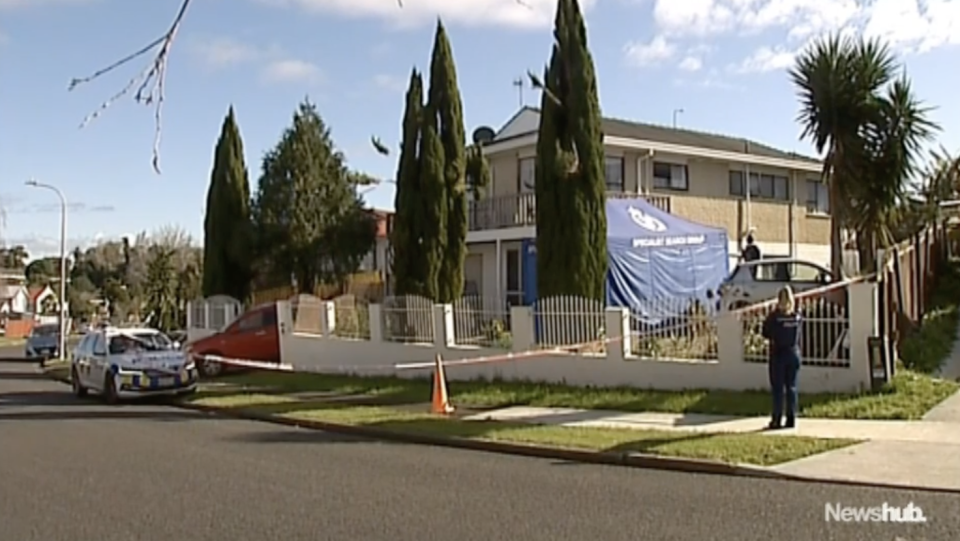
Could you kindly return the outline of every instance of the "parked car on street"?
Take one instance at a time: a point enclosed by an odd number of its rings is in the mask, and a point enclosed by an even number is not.
[[[278,321],[276,303],[270,303],[253,308],[243,314],[220,332],[188,344],[187,353],[199,368],[201,374],[206,377],[215,377],[234,368],[206,357],[215,357],[280,364],[280,346]]]
[[[76,348],[71,361],[71,377],[74,393],[81,398],[92,391],[101,395],[106,402],[111,404],[123,399],[159,395],[171,396],[191,393],[196,390],[198,375],[195,364],[180,350],[178,344],[156,329],[104,327],[87,333]]]
[[[59,356],[59,324],[47,324],[34,326],[26,341],[24,354],[28,359],[37,360],[42,362]]]
[[[720,310],[733,310],[775,298],[784,286],[789,285],[797,293],[826,286],[841,281],[843,277],[822,266],[807,261],[794,258],[770,258],[747,262],[742,262],[738,264],[717,291],[718,302]],[[843,300],[838,298],[836,302]]]

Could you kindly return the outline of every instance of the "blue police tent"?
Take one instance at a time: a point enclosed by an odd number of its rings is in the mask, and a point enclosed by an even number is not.
[[[728,274],[728,238],[725,230],[688,221],[659,209],[643,199],[613,199],[606,202],[608,229],[608,246],[607,305],[630,308],[635,317],[650,323],[681,314],[695,298],[707,309],[714,304],[708,302],[707,292],[718,288]]]
[[[632,199],[609,199],[606,204],[608,227],[608,267],[606,301],[608,305],[629,308],[639,323],[656,324],[665,319],[679,315],[689,307],[691,301],[698,300],[710,312],[715,303],[708,302],[707,291],[717,289],[728,274],[728,238],[725,230],[695,223],[664,212],[642,198]],[[537,300],[536,277],[536,248],[534,239],[525,239],[521,249],[524,304],[530,305]]]

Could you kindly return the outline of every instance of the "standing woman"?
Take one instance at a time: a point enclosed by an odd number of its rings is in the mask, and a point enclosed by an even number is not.
[[[776,308],[766,319],[763,325],[762,334],[769,342],[769,378],[772,395],[772,417],[769,429],[779,429],[785,413],[787,429],[794,427],[798,410],[798,393],[797,382],[801,361],[800,345],[802,318],[796,310],[793,291],[788,285],[779,291]],[[784,412],[784,401],[786,401],[786,412]]]

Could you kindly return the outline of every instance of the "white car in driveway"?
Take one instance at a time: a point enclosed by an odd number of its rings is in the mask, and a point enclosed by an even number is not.
[[[822,287],[841,281],[843,277],[837,275],[824,267],[808,261],[792,258],[770,258],[747,262],[740,262],[718,290],[720,309],[733,310],[775,298],[785,285],[789,285],[796,293]]]
[[[159,395],[172,396],[195,392],[199,376],[194,363],[179,349],[179,345],[158,330],[146,328],[122,328],[106,327],[87,333],[75,350],[71,362],[71,376],[74,393],[78,396],[84,396],[90,391],[98,393],[110,404],[122,399]]]

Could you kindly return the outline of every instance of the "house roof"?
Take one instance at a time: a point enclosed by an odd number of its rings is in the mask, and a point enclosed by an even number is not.
[[[49,291],[53,292],[49,285],[43,286],[33,286],[28,289],[28,295],[31,302],[36,302],[39,298],[42,295],[49,290]]]
[[[778,149],[755,141],[719,134],[669,127],[614,118],[605,118],[601,119],[604,135],[609,136],[652,141],[719,151],[745,153],[766,157],[814,163],[822,163],[816,158]],[[528,129],[518,132],[504,133],[509,126],[522,115],[532,113],[539,116],[540,109],[527,106],[522,108],[507,121],[496,134],[494,141],[498,142],[529,135],[536,132],[536,129]]]
[[[0,299],[4,300],[8,300],[14,298],[18,292],[25,290],[22,286],[14,285],[0,285]]]

